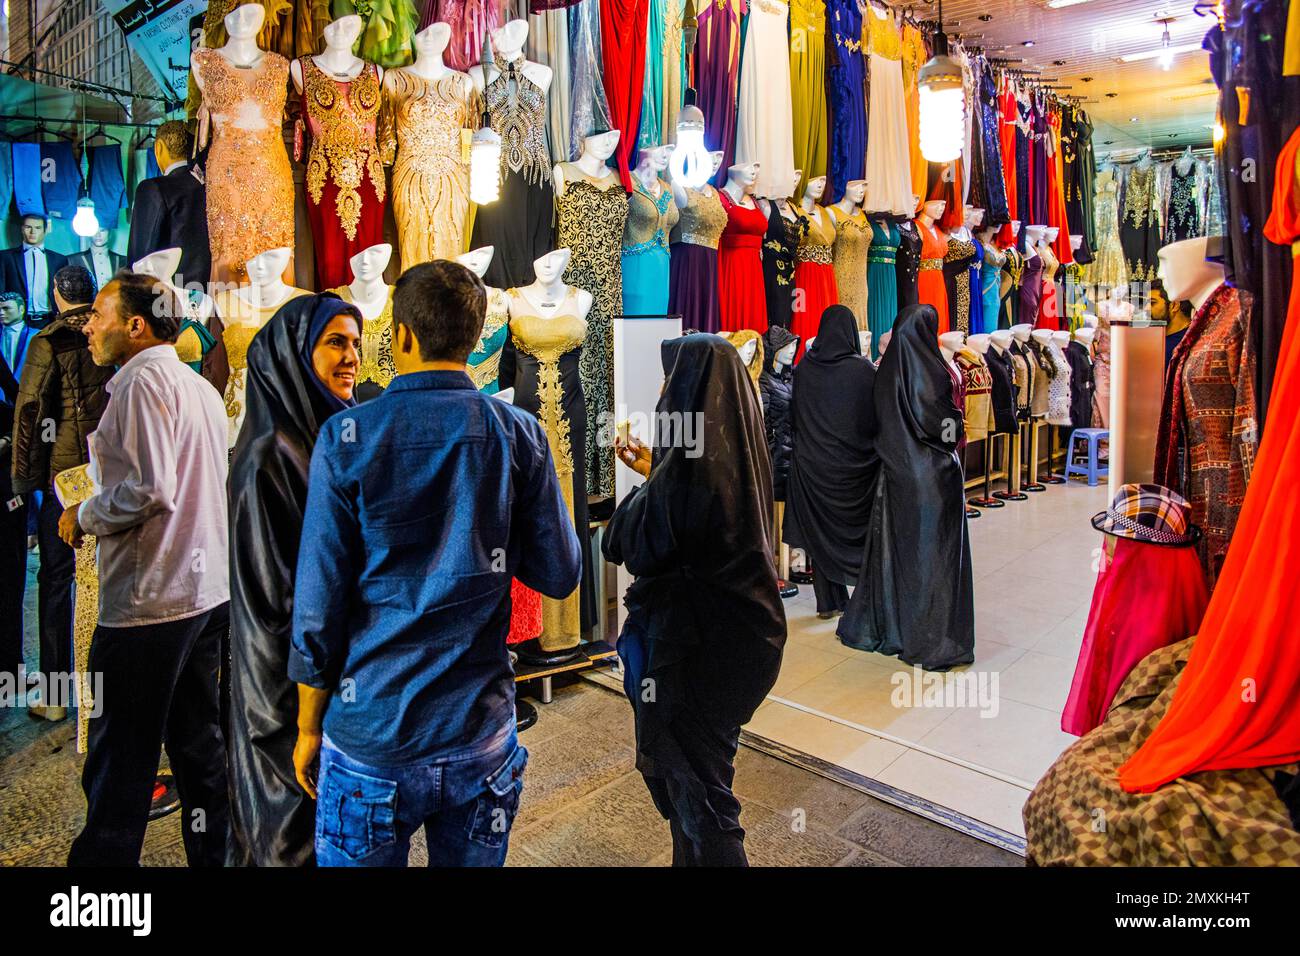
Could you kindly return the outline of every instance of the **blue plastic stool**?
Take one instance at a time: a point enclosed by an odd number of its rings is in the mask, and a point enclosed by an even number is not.
[[[1067,479],[1073,474],[1087,476],[1089,487],[1095,487],[1101,479],[1108,479],[1108,467],[1099,465],[1098,459],[1100,442],[1109,438],[1109,429],[1097,428],[1079,428],[1072,431],[1069,442],[1065,472]],[[1076,440],[1087,440],[1087,464],[1076,464],[1075,459]]]

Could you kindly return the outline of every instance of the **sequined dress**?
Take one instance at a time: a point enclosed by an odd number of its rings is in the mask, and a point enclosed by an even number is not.
[[[670,277],[669,237],[678,220],[678,211],[669,186],[661,180],[655,180],[659,191],[657,196],[651,193],[638,176],[633,176],[633,191],[630,195],[622,245],[623,314],[628,315],[664,315],[668,312]]]
[[[487,287],[487,304],[483,328],[479,340],[467,361],[469,374],[476,387],[487,394],[495,394],[500,390],[499,372],[502,350],[509,333],[509,295],[503,290]]]
[[[807,225],[807,220],[797,216],[791,220],[782,215],[781,207],[790,208],[787,201],[779,200],[770,203],[767,228],[764,237],[762,251],[762,263],[767,311],[768,324],[791,328],[796,287],[795,279],[797,248]]]
[[[1115,171],[1109,168],[1101,170],[1096,177],[1094,211],[1098,247],[1095,251],[1093,261],[1087,265],[1086,282],[1108,289],[1114,286],[1126,286],[1130,278],[1121,243],[1118,220],[1118,183]]]
[[[970,333],[971,298],[970,267],[976,256],[976,248],[972,241],[949,236],[944,259],[943,270],[949,310],[949,329]],[[945,331],[941,322],[941,331]]]
[[[687,206],[679,209],[679,220],[671,236],[670,285],[669,312],[681,314],[683,328],[712,333],[721,331],[718,267],[718,243],[728,221],[727,213],[714,186],[706,185],[700,189],[687,190]]]
[[[285,302],[310,293],[300,289],[290,289],[290,293],[284,300],[269,307],[252,306],[236,288],[216,292],[213,298],[219,316],[224,326],[222,337],[230,370],[224,395],[224,399],[228,418],[228,447],[233,449],[246,412],[245,400],[246,384],[247,350],[254,336]]]
[[[839,301],[853,312],[858,328],[864,330],[869,327],[867,274],[868,266],[868,254],[872,238],[872,229],[865,213],[859,210],[851,216],[847,216],[837,209],[836,236],[832,251],[833,264]]]
[[[1120,227],[1120,239],[1130,281],[1154,281],[1158,267],[1157,254],[1159,246],[1159,225],[1156,204],[1156,188],[1157,168],[1152,162],[1145,168],[1138,164],[1130,169],[1123,191],[1123,203]]]
[[[207,213],[212,266],[211,281],[236,284],[247,280],[246,261],[270,249],[294,246],[294,191],[292,173],[281,130],[290,62],[275,53],[265,53],[259,65],[246,71],[233,66],[218,50],[200,49],[193,54],[194,68],[204,84],[199,124],[211,124],[211,144],[205,168]]]
[[[602,421],[613,415],[613,363],[612,320],[622,309],[621,245],[628,211],[628,198],[617,172],[609,169],[602,178],[592,179],[575,164],[563,163],[560,167],[565,188],[556,201],[559,224],[558,248],[569,248],[573,254],[563,280],[593,295],[593,304],[586,318],[586,336],[579,365],[587,411],[588,439],[583,453],[586,457],[587,493],[614,494],[613,449],[598,447]]]

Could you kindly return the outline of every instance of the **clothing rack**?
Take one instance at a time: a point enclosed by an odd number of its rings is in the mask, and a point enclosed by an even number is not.
[[[80,125],[80,120],[76,118],[66,118],[52,119],[36,116],[17,114],[0,114],[0,123],[34,123],[39,128],[31,132],[45,132],[62,138],[76,140],[75,136],[47,128],[52,124],[65,124]],[[107,135],[106,128],[114,126],[140,129],[155,130],[162,120],[149,122],[139,122],[129,121],[97,123],[96,129],[85,137],[87,141],[97,135]]]
[[[24,72],[43,75],[64,81],[71,90],[109,96],[115,100],[120,108],[129,113],[128,107],[120,101],[124,99],[134,99],[163,103],[165,111],[170,112],[181,108],[183,104],[174,98],[142,93],[83,80],[57,72],[0,58],[0,66],[5,67],[10,74],[20,74]]]

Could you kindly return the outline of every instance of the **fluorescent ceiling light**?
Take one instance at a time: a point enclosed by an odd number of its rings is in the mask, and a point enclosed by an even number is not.
[[[1139,53],[1134,53],[1121,56],[1120,60],[1124,62],[1135,62],[1158,58],[1165,54],[1174,55],[1196,51],[1201,49],[1201,44],[1197,42],[1171,47],[1160,47]]]
[[[1088,0],[1048,0],[1047,6],[1048,8],[1057,9],[1071,6],[1085,2]]]

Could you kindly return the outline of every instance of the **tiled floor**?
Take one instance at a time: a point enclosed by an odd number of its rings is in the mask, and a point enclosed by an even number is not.
[[[909,672],[897,659],[844,647],[835,636],[836,621],[817,620],[811,586],[786,603],[790,635],[779,681],[747,731],[931,801],[1015,836],[1024,836],[1019,811],[1035,781],[1074,738],[1059,729],[1060,714],[1069,690],[1091,597],[1101,536],[1090,527],[1089,518],[1106,505],[1106,488],[1076,484],[1052,486],[1022,502],[1011,502],[970,522],[975,580],[976,661],[968,670],[985,679],[992,707],[895,706],[895,675]]]

